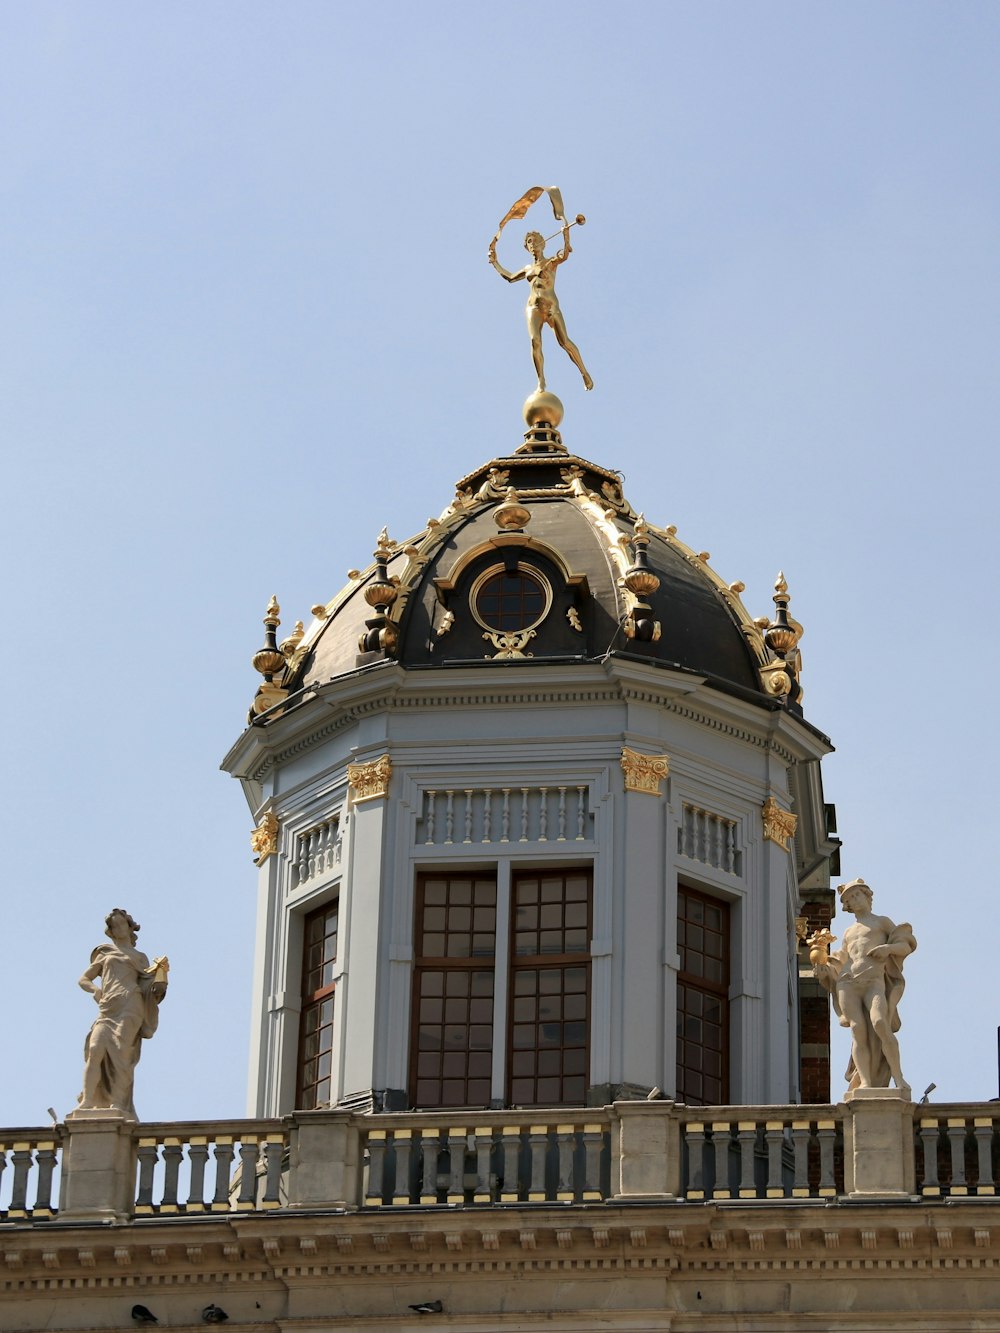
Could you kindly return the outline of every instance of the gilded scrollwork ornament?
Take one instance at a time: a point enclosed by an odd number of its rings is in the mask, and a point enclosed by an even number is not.
[[[530,657],[534,655],[525,651],[526,646],[536,635],[536,631],[532,629],[517,631],[496,631],[488,630],[483,633],[483,638],[491,643],[498,651],[493,655],[494,660]]]

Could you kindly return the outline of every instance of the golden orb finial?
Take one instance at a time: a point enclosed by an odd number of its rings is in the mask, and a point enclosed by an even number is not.
[[[523,417],[529,428],[545,423],[554,429],[558,428],[563,419],[564,409],[562,402],[555,394],[541,389],[531,394],[526,400],[523,407]]]

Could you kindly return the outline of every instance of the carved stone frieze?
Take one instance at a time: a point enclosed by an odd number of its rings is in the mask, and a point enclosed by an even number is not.
[[[271,856],[276,854],[278,849],[279,821],[272,811],[267,811],[261,816],[257,826],[251,832],[250,837],[251,849],[256,864],[261,865]]]
[[[355,803],[387,796],[392,770],[390,755],[386,754],[379,758],[365,763],[348,765],[348,782]]]
[[[626,746],[622,748],[621,765],[624,775],[626,790],[641,792],[656,796],[661,796],[661,782],[669,775],[669,757],[665,755],[650,755],[641,753]]]
[[[764,838],[775,842],[787,852],[789,840],[794,834],[797,824],[797,816],[781,808],[774,797],[768,797],[762,808]]]

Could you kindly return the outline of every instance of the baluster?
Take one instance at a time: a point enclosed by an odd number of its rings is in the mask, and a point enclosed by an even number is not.
[[[580,784],[577,788],[577,829],[576,840],[585,840],[585,797],[586,787]]]
[[[425,841],[426,845],[432,845],[434,842],[435,830],[435,808],[436,790],[428,790],[425,795],[426,807],[426,837]]]
[[[11,1200],[7,1218],[20,1218],[27,1216],[27,1195],[28,1177],[33,1158],[30,1142],[14,1142],[12,1154],[13,1173]]]
[[[502,1132],[502,1187],[500,1195],[500,1203],[517,1203],[520,1197],[519,1161],[521,1142],[520,1126],[504,1126]]]
[[[953,1119],[949,1118],[947,1122],[947,1132],[950,1143],[951,1167],[951,1182],[949,1193],[954,1196],[968,1195],[965,1171],[965,1144],[966,1128],[964,1119]]]
[[[738,1124],[738,1138],[740,1143],[741,1163],[741,1173],[739,1198],[757,1198],[754,1156],[757,1140],[757,1127],[755,1122],[741,1121]]]
[[[520,841],[524,842],[528,841],[529,797],[530,788],[526,787],[521,787],[521,824]]]
[[[319,860],[319,830],[315,828],[308,833],[309,843],[308,868],[310,877],[318,873],[321,867]]]
[[[703,863],[708,863],[708,817],[705,811],[699,811],[697,817],[697,844],[698,850],[697,859]]]
[[[454,794],[453,790],[446,790],[446,830],[445,844],[449,845],[453,843],[454,811]]]
[[[236,1209],[243,1211],[255,1210],[256,1204],[256,1169],[258,1158],[258,1141],[256,1135],[245,1135],[240,1143],[240,1186]]]
[[[546,1202],[545,1178],[548,1143],[548,1127],[544,1125],[531,1125],[529,1129],[530,1181],[528,1202]]]
[[[332,820],[328,820],[324,823],[323,830],[323,840],[322,857],[324,869],[330,869],[333,865],[334,824]]]
[[[47,1141],[36,1144],[36,1157],[37,1179],[35,1199],[31,1215],[36,1218],[52,1216],[52,1180],[56,1162],[56,1145],[54,1141]]]
[[[467,1144],[467,1133],[465,1127],[450,1127],[448,1133],[448,1142],[450,1171],[447,1200],[448,1204],[463,1204],[465,1200],[465,1156]]]
[[[603,1200],[600,1176],[600,1160],[604,1139],[603,1127],[599,1124],[584,1124],[583,1134],[585,1161],[585,1177],[583,1182],[582,1195],[583,1203]]]
[[[474,1128],[477,1165],[477,1180],[473,1199],[474,1203],[492,1203],[492,1196],[490,1174],[492,1146],[492,1128],[488,1125]]]
[[[333,852],[334,860],[334,864],[340,864],[342,856],[342,840],[341,821],[339,816],[333,821],[334,837],[334,847]]]
[[[412,1131],[407,1129],[396,1129],[393,1135],[393,1144],[395,1151],[395,1182],[392,1201],[394,1206],[404,1206],[410,1204],[410,1165],[412,1141]]]
[[[137,1153],[139,1165],[139,1178],[135,1209],[136,1214],[148,1214],[153,1212],[154,1173],[158,1157],[158,1146],[155,1138],[139,1138]]]
[[[975,1118],[974,1123],[974,1132],[977,1146],[978,1166],[978,1181],[976,1189],[977,1195],[993,1195],[997,1192],[993,1181],[992,1164],[993,1121],[988,1118]]]
[[[168,1137],[163,1140],[164,1184],[160,1208],[161,1213],[178,1213],[178,1183],[180,1166],[183,1159],[182,1139],[174,1137]]]
[[[268,1139],[264,1145],[265,1169],[265,1188],[261,1203],[264,1208],[276,1208],[281,1206],[280,1185],[285,1147],[283,1139]]]
[[[685,808],[686,855],[694,860],[696,856],[696,813],[693,807],[689,806]]]
[[[725,832],[724,868],[728,873],[733,873],[735,869],[735,824],[730,823],[726,825]]]
[[[492,789],[485,789],[482,791],[483,803],[483,834],[482,843],[489,843],[492,839],[491,827],[492,811]]]
[[[791,1125],[794,1151],[794,1175],[792,1191],[792,1197],[809,1197],[808,1160],[810,1137],[810,1122],[806,1120],[793,1120]]]
[[[712,863],[714,867],[721,868],[723,861],[723,825],[721,820],[717,817],[713,817],[712,822]]]
[[[368,1135],[369,1166],[368,1181],[365,1203],[371,1207],[379,1207],[383,1206],[384,1185],[383,1180],[387,1138],[386,1130],[371,1130]]]
[[[548,819],[547,799],[548,797],[548,788],[543,786],[539,789],[540,795],[540,805],[539,809],[540,817],[538,842],[547,841]]]
[[[505,787],[502,791],[503,797],[502,808],[501,831],[501,837],[500,841],[505,843],[509,841],[510,824],[510,793],[511,789]]]
[[[731,1127],[728,1121],[712,1122],[711,1126],[714,1152],[714,1185],[712,1193],[713,1199],[727,1199],[732,1197],[729,1185],[729,1150],[731,1139]]]
[[[575,1125],[565,1124],[556,1126],[556,1133],[558,1153],[558,1182],[556,1198],[559,1202],[573,1202],[575,1197],[574,1186],[574,1155],[576,1147]]]
[[[432,1205],[438,1203],[438,1169],[440,1146],[440,1138],[438,1129],[423,1129],[421,1147],[422,1155],[422,1170],[421,1189],[419,1201],[424,1205]]]
[[[784,1198],[784,1192],[782,1176],[782,1150],[784,1143],[784,1127],[782,1121],[766,1121],[765,1126],[765,1135],[768,1157],[768,1175],[766,1191],[766,1198]]]
[[[561,785],[558,789],[559,796],[558,801],[558,826],[557,841],[566,841],[566,787]]]
[[[216,1171],[215,1192],[210,1211],[230,1211],[229,1195],[233,1161],[235,1154],[233,1139],[230,1135],[220,1135],[215,1138],[214,1152]]]
[[[922,1144],[924,1164],[922,1195],[938,1196],[941,1192],[938,1170],[938,1155],[939,1125],[936,1118],[921,1118],[920,1136]]]
[[[207,1136],[195,1136],[189,1139],[188,1154],[190,1170],[190,1179],[186,1212],[201,1212],[205,1211],[204,1196],[204,1177],[209,1153]]]
[[[836,1120],[819,1120],[817,1124],[817,1137],[820,1148],[820,1182],[818,1191],[819,1197],[834,1197],[837,1193],[834,1166],[834,1157],[837,1129]]]
[[[465,799],[465,820],[464,825],[465,835],[463,839],[464,843],[472,843],[473,797],[473,789],[464,789]]]
[[[308,876],[308,834],[299,834],[297,840],[297,853],[298,857],[297,864],[298,879],[300,883],[304,882]]]
[[[685,1127],[685,1136],[688,1152],[688,1178],[685,1191],[685,1197],[692,1200],[701,1200],[705,1198],[705,1181],[704,1158],[706,1147],[705,1125],[703,1122],[691,1121]]]

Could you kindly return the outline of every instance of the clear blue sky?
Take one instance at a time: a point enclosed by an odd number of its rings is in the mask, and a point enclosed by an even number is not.
[[[997,1002],[990,943],[997,883],[996,515],[1000,326],[1000,7],[993,3],[652,3],[488,6],[470,3],[6,3],[0,6],[0,401],[4,432],[7,683],[3,775],[6,973],[1,1124],[30,1126],[73,1107],[92,1001],[75,986],[111,905],[123,904],[143,923],[142,945],[172,958],[172,988],[137,1075],[136,1104],[146,1119],[243,1113],[256,885],[243,795],[216,767],[245,720],[266,599],[277,592],[287,628],[368,559],[379,528],[408,537],[449,502],[455,479],[521,440],[520,402],[532,386],[520,292],[498,281],[485,258],[499,216],[532,183],[561,185],[568,210],[589,216],[560,282],[565,318],[597,382],[588,396],[568,362],[552,354],[550,384],[566,402],[565,441],[579,454],[624,471],[629,499],[745,584],[752,613],[767,613],[776,570],[786,570],[803,638],[807,714],[839,747],[826,767],[827,799],[838,804],[846,877],[866,876],[882,912],[913,923],[919,942],[902,1008],[904,1068],[917,1092],[934,1079],[944,1100],[995,1096]]]

